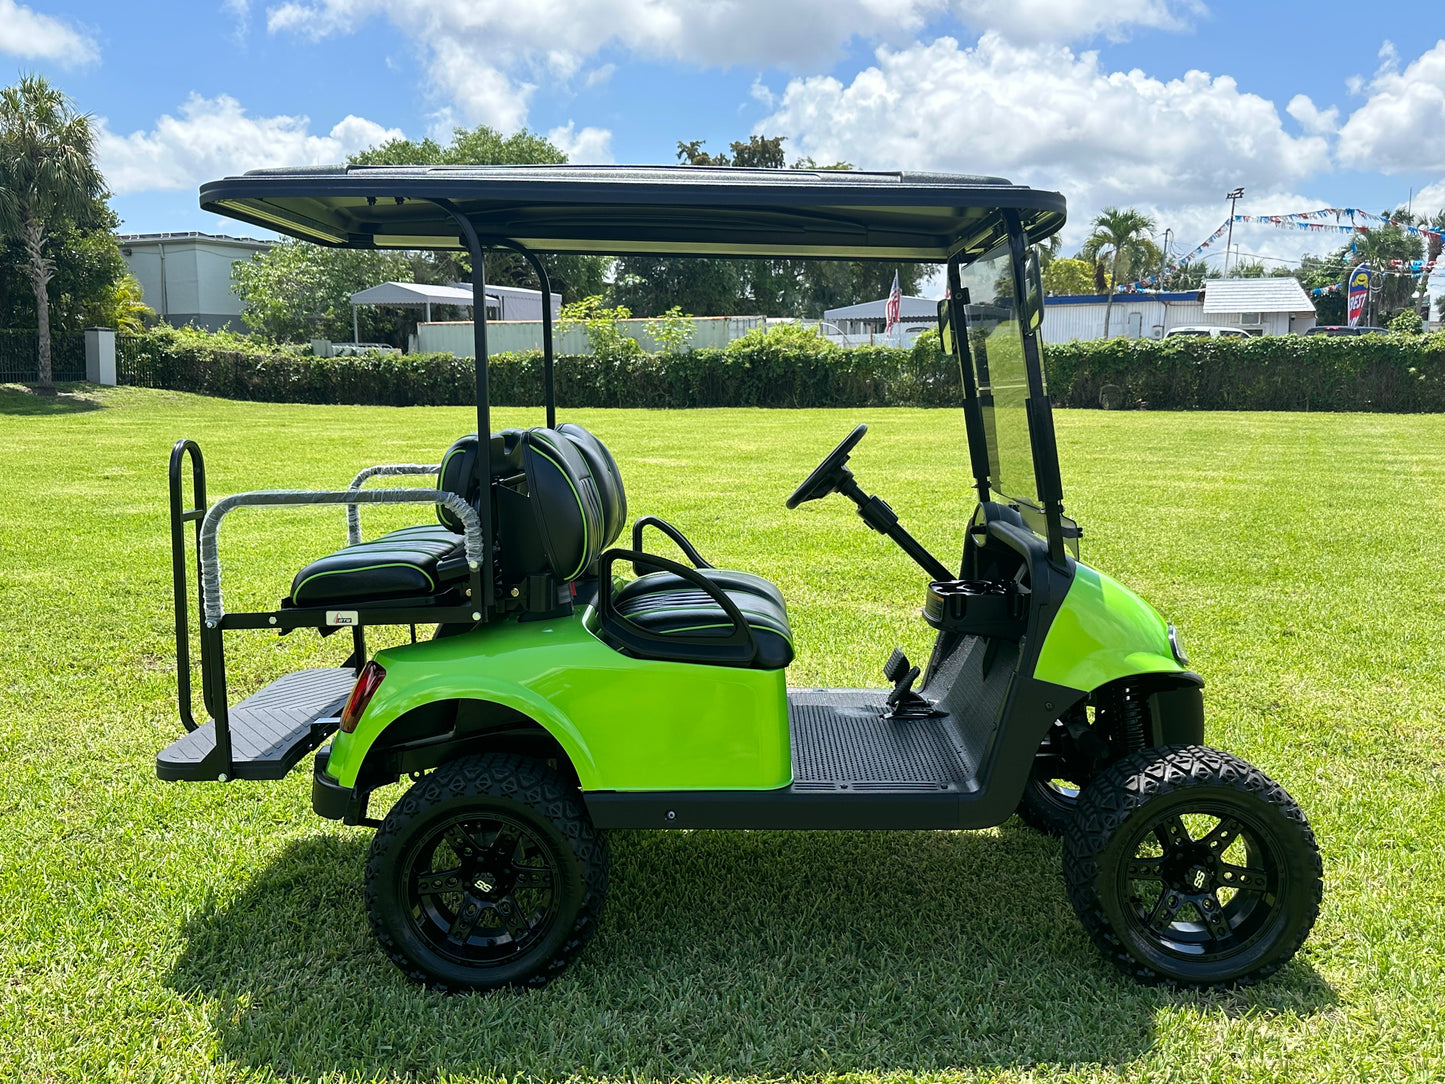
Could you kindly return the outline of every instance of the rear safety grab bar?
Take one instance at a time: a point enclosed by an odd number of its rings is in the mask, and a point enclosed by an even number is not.
[[[366,468],[359,472],[348,485],[348,490],[360,490],[366,481],[374,476],[436,475],[440,472],[441,464],[428,465],[416,464],[381,464]],[[356,545],[362,542],[359,509],[357,505],[347,505],[348,545]]]
[[[691,562],[695,568],[710,568],[714,567],[702,557],[680,530],[661,518],[649,515],[640,518],[633,524],[632,539],[632,550],[643,551],[643,528],[650,526],[671,539]],[[638,576],[644,575],[638,563],[633,563],[634,573]]]
[[[221,570],[217,548],[217,537],[221,520],[234,509],[245,506],[295,506],[423,503],[441,505],[457,516],[464,525],[464,552],[470,569],[475,572],[480,569],[483,556],[483,544],[480,520],[476,510],[463,498],[453,493],[416,489],[385,489],[366,491],[357,489],[344,491],[301,491],[287,490],[246,492],[222,498],[210,507],[203,520],[200,533],[201,592],[204,621],[208,627],[218,626],[224,614],[221,586]]]
[[[644,658],[671,658],[668,652],[659,653],[659,645],[680,645],[727,649],[727,653],[745,665],[756,657],[758,647],[751,628],[741,610],[718,585],[687,566],[642,551],[613,548],[606,551],[600,557],[598,572],[598,594],[596,609],[603,628],[616,639]],[[611,567],[618,560],[633,562],[634,567],[647,567],[674,574],[702,592],[719,606],[732,624],[732,631],[725,637],[703,639],[648,632],[617,612],[613,604],[611,588]]]

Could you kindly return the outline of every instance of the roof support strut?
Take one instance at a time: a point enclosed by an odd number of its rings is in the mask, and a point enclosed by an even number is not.
[[[483,247],[472,223],[449,199],[434,199],[433,203],[450,214],[460,227],[460,236],[470,256],[473,297],[474,352],[476,375],[477,430],[479,446],[476,469],[480,495],[480,523],[483,541],[482,554],[482,621],[489,620],[495,600],[495,582],[492,569],[493,542],[495,536],[491,495],[492,465],[490,461],[491,433],[488,377],[489,359],[487,338],[486,287]]]
[[[552,299],[550,279],[540,259],[529,249],[517,242],[507,239],[493,241],[496,245],[517,251],[527,260],[537,277],[542,295],[543,348],[544,362],[544,399],[547,429],[556,429],[554,378],[554,357]]]

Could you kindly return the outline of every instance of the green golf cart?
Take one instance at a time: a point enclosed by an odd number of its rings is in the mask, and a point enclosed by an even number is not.
[[[1311,930],[1322,894],[1321,860],[1305,817],[1280,785],[1238,758],[1204,746],[1202,685],[1174,628],[1127,588],[1078,560],[1079,526],[1065,515],[1052,416],[1041,363],[1042,287],[1032,248],[1064,225],[1064,198],[992,178],[931,174],[550,166],[540,167],[363,167],[258,171],[204,185],[203,208],[323,245],[360,248],[457,248],[470,253],[473,297],[485,297],[484,253],[515,250],[551,296],[543,253],[936,261],[950,288],[937,313],[941,346],[956,360],[975,502],[955,556],[931,554],[849,467],[867,428],[857,425],[786,500],[789,508],[838,494],[919,566],[915,597],[936,641],[922,667],[897,651],[879,660],[884,682],[872,689],[789,688],[794,641],[784,595],[761,575],[712,566],[677,527],[649,515],[632,520],[629,546],[615,547],[628,522],[623,469],[595,433],[555,418],[550,305],[543,305],[545,426],[493,431],[489,416],[486,308],[475,306],[477,428],[425,462],[366,467],[344,489],[239,493],[209,503],[200,447],[180,440],[169,463],[181,738],[156,756],[162,780],[280,779],[314,750],[313,807],[320,816],[376,828],[365,871],[365,903],[380,946],[411,979],[448,991],[545,984],[580,952],[598,923],[607,884],[606,829],[969,829],[998,825],[1013,815],[1063,838],[1065,887],[1084,926],[1107,958],[1140,980],[1194,986],[1258,982],[1288,962]],[[235,507],[344,505],[349,543],[332,553],[300,553],[285,601],[266,612],[230,612],[224,603],[217,531]],[[228,633],[343,632],[340,664],[291,673],[232,703],[224,654]],[[364,539],[359,505],[423,503],[434,521]],[[366,629],[410,625],[412,642],[368,654]],[[192,593],[200,604],[196,630],[205,722],[192,715]],[[412,785],[379,820],[369,814],[369,797],[406,776]],[[436,475],[436,487],[366,485],[394,475]]]

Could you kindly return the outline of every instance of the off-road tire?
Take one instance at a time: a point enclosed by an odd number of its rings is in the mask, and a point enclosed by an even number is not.
[[[364,895],[369,920],[379,945],[410,980],[447,993],[510,987],[543,987],[575,958],[593,934],[606,893],[607,861],[605,846],[587,814],[579,793],[556,771],[539,760],[509,753],[464,757],[444,765],[417,781],[395,804],[376,833],[366,862]],[[512,958],[492,961],[450,959],[426,938],[435,939],[441,927],[417,911],[417,890],[424,876],[411,868],[429,846],[435,856],[438,837],[459,817],[469,818],[463,825],[496,817],[516,826],[532,848],[554,868],[547,897],[556,906],[530,934],[536,936]],[[515,903],[492,905],[521,913]],[[475,907],[479,897],[462,896]],[[458,942],[457,953],[469,950]]]
[[[1322,895],[1322,865],[1315,838],[1300,808],[1280,785],[1238,757],[1201,745],[1154,748],[1130,755],[1107,768],[1084,789],[1064,840],[1063,873],[1070,900],[1087,932],[1108,960],[1141,982],[1189,987],[1252,985],[1277,971],[1297,953],[1317,918]],[[1186,829],[1180,841],[1169,825],[1190,813],[1219,817],[1219,828],[1194,840]],[[1155,873],[1162,890],[1149,915],[1128,886],[1149,883],[1147,876],[1125,881],[1140,873]],[[1246,868],[1225,862],[1226,838],[1243,841],[1249,852]],[[1159,841],[1161,857],[1156,860],[1138,854],[1152,836]],[[1185,906],[1193,910],[1198,922],[1172,924]],[[1192,956],[1173,947],[1193,938]],[[1225,826],[1226,819],[1240,829],[1231,838]],[[1220,890],[1233,893],[1217,910]],[[1169,921],[1162,931],[1155,925],[1161,918]],[[1204,887],[1209,893],[1189,896]]]

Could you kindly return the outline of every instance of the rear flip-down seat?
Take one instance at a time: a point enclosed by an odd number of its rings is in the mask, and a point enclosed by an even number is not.
[[[464,553],[463,525],[445,508],[439,505],[436,512],[439,522],[400,529],[370,541],[354,544],[314,561],[295,574],[288,604],[297,607],[349,604],[403,598],[436,597],[449,585],[466,579],[468,571]],[[479,489],[475,476],[477,439],[471,434],[454,442],[444,455],[438,474],[437,490],[457,494],[475,505]]]
[[[396,531],[369,542],[352,545],[310,563],[295,575],[290,596],[291,604],[298,607],[317,606],[361,601],[435,595],[447,582],[465,579],[467,571],[462,537],[441,526],[420,526]]]

